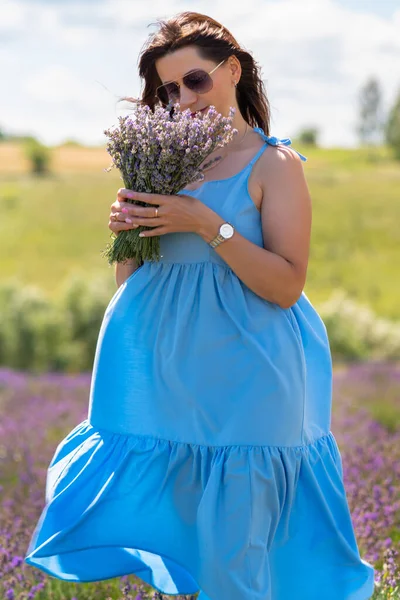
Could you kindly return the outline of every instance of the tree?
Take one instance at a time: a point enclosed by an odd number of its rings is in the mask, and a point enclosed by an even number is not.
[[[48,147],[44,145],[34,138],[31,138],[26,141],[24,146],[25,154],[30,162],[31,164],[31,170],[33,174],[40,175],[44,175],[49,172],[50,155],[50,151]]]
[[[299,142],[303,144],[313,146],[317,146],[317,138],[319,134],[318,128],[314,127],[306,127],[299,133],[298,138]]]
[[[359,94],[359,105],[360,109],[359,118],[359,122],[356,129],[362,144],[382,143],[382,134],[384,126],[384,120],[382,114],[382,96],[379,83],[376,78],[371,77],[362,88]]]
[[[400,89],[399,91],[393,107],[390,109],[387,121],[385,127],[385,136],[386,142],[394,151],[396,158],[400,160]]]

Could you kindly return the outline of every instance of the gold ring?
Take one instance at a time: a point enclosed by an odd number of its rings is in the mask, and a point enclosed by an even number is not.
[[[155,217],[158,217],[158,207],[156,207],[155,210]]]

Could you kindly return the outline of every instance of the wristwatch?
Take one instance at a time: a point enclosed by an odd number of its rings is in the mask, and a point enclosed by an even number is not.
[[[210,242],[209,241],[209,245],[214,248],[219,245],[219,244],[232,237],[234,233],[235,229],[233,225],[231,223],[225,222],[220,226],[218,235]]]

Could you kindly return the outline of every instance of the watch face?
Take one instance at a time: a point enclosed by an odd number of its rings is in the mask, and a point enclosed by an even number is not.
[[[220,234],[226,239],[231,238],[234,232],[234,229],[232,225],[228,223],[225,223],[221,225],[220,230]]]

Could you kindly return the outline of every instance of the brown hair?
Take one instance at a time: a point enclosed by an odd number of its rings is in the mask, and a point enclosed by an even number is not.
[[[157,20],[160,27],[158,31],[150,35],[141,52],[138,63],[139,75],[144,81],[144,89],[140,100],[130,97],[125,97],[121,99],[149,106],[153,111],[159,100],[156,95],[156,88],[162,84],[156,69],[155,61],[165,55],[185,46],[192,45],[197,46],[201,57],[218,63],[234,54],[241,64],[242,74],[236,89],[237,101],[241,115],[249,125],[260,127],[266,135],[270,135],[270,107],[258,65],[250,53],[241,48],[235,38],[223,25],[206,15],[195,12],[184,11],[166,20]]]

